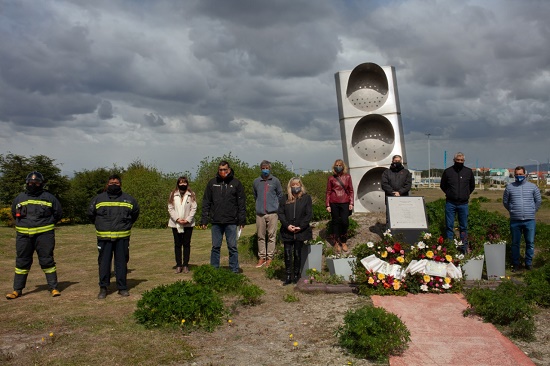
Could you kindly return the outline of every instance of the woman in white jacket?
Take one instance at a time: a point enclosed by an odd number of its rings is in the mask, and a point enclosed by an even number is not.
[[[189,183],[187,177],[178,177],[176,187],[170,194],[168,205],[168,210],[170,217],[168,225],[172,229],[174,240],[174,247],[176,263],[176,269],[175,273],[189,273],[188,267],[190,254],[190,246],[193,229],[195,225],[194,217],[197,209],[197,204],[195,194],[189,187]]]

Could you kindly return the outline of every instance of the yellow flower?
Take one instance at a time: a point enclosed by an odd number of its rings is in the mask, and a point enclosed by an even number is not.
[[[401,256],[397,257],[396,259],[399,263],[403,263],[404,262],[404,258]]]
[[[50,337],[53,337],[54,335],[53,331],[52,333],[51,331],[49,334]]]
[[[429,275],[424,275],[423,278],[424,282],[429,282],[430,280],[431,279]]]
[[[316,268],[313,268],[312,271],[315,272],[317,271]]]
[[[290,334],[289,337],[291,340],[293,338],[293,334]]]
[[[297,347],[298,346],[298,342],[295,341],[293,344],[294,347]]]
[[[427,252],[426,253],[426,257],[431,258],[433,258],[434,254],[433,251],[429,251]]]
[[[41,340],[43,343],[45,340],[43,336]]]
[[[399,290],[401,285],[400,286],[400,282],[398,281],[394,281],[393,286],[394,290]]]
[[[451,278],[447,277],[444,279],[444,280],[446,284],[450,284],[451,282]]]
[[[383,280],[385,277],[386,276],[382,273],[378,273],[378,275],[377,275],[379,280]]]
[[[181,324],[184,324],[185,323],[185,319],[182,319],[181,322]]]
[[[369,284],[373,284],[374,282],[374,278],[373,277],[369,277],[368,282]]]
[[[388,254],[387,251],[385,251],[381,253],[381,257],[384,258],[386,258]]]
[[[446,255],[445,258],[448,262],[452,262],[452,258],[453,259],[451,255]]]
[[[232,322],[231,318],[230,320],[229,318],[228,323],[231,324]]]

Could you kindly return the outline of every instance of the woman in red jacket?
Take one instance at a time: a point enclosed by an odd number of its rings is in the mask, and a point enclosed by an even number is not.
[[[327,184],[326,197],[326,210],[331,213],[332,224],[332,234],[334,242],[335,253],[339,253],[341,249],[348,252],[347,239],[347,235],[349,224],[349,216],[353,210],[354,196],[352,181],[351,177],[348,173],[348,169],[343,160],[338,159],[334,162],[333,169],[333,175],[329,177]]]

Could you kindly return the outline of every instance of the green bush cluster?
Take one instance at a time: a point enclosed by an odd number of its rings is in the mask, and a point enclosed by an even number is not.
[[[386,363],[390,355],[399,355],[407,348],[410,341],[410,333],[406,326],[397,315],[388,312],[384,309],[368,305],[360,308],[354,311],[349,309],[344,318],[344,325],[338,328],[337,333],[340,346],[346,349],[352,354],[357,357]]]
[[[259,303],[261,297],[265,292],[255,284],[251,284],[249,279],[245,275],[238,273],[234,273],[227,269],[223,268],[217,269],[209,265],[202,265],[193,271],[193,279],[197,284],[211,288],[215,292],[225,295],[229,294],[240,296],[239,302],[245,305],[254,305]]]
[[[472,314],[476,314],[482,317],[484,321],[499,325],[510,326],[510,335],[514,337],[520,337],[525,340],[529,340],[533,338],[535,328],[533,316],[536,310],[532,302],[526,297],[527,287],[522,284],[517,284],[508,280],[504,280],[495,290],[478,288],[473,288],[464,292],[470,307],[464,311],[465,315]]]
[[[524,277],[524,281],[527,286],[526,295],[527,299],[531,300],[539,306],[546,307],[550,307],[550,263],[540,268],[527,272]]]
[[[179,281],[168,285],[162,285],[144,293],[137,304],[137,308],[134,313],[134,317],[138,323],[150,328],[164,326],[181,326],[190,329],[190,327],[203,328],[209,331],[213,331],[216,327],[222,323],[222,319],[227,313],[223,305],[222,298],[209,287],[197,284],[187,281]]]
[[[185,329],[202,328],[208,331],[214,330],[216,326],[221,325],[223,317],[228,315],[229,311],[224,307],[222,297],[228,295],[235,295],[239,297],[238,302],[243,305],[255,305],[260,303],[261,296],[265,293],[259,286],[250,283],[249,279],[241,274],[237,274],[225,269],[216,269],[209,265],[204,265],[197,268],[193,274],[193,281],[180,281],[167,285],[162,285],[144,293],[137,304],[137,308],[134,313],[134,317],[138,323],[147,327],[180,326]]]

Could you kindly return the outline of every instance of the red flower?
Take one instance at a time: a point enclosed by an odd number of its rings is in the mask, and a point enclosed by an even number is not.
[[[445,243],[444,242],[444,239],[441,235],[438,239],[438,243],[441,244]]]
[[[402,249],[401,245],[399,243],[395,243],[393,247],[393,248],[396,252],[400,252]]]

